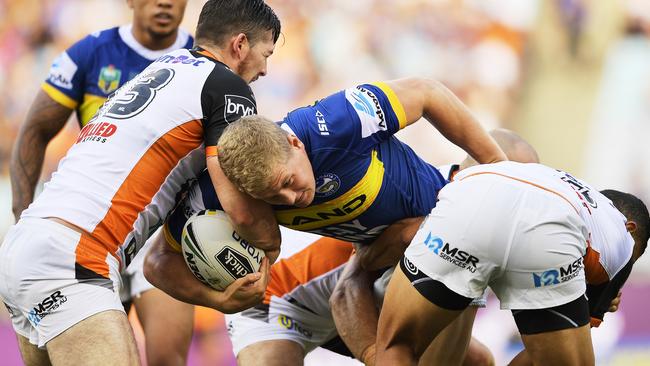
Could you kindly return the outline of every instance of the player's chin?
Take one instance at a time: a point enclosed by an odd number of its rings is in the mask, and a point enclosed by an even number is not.
[[[169,36],[172,35],[177,28],[175,25],[155,25],[149,28],[149,32],[153,38],[164,38]]]
[[[306,191],[294,205],[295,206],[301,208],[307,207],[308,206],[313,202],[314,196],[314,192],[312,191]]]

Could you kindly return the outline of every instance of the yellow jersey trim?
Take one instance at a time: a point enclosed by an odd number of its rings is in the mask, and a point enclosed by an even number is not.
[[[275,215],[278,223],[289,228],[302,231],[312,230],[349,221],[354,219],[366,211],[373,203],[382,187],[384,174],[384,164],[379,160],[377,151],[373,149],[370,164],[365,174],[357,184],[338,198],[316,205],[303,208],[295,208],[284,210],[276,210]]]
[[[168,245],[175,251],[179,253],[183,252],[182,251],[181,246],[173,237],[166,223],[163,226],[163,231],[165,239]]]
[[[79,103],[48,83],[44,82],[41,86],[42,90],[51,98],[63,106],[71,109],[75,109]]]
[[[406,115],[403,106],[399,100],[397,96],[390,86],[383,82],[375,82],[371,84],[381,89],[387,96],[395,114],[396,114],[399,124],[401,130],[406,126]]]
[[[83,102],[79,107],[79,112],[81,120],[81,125],[84,126],[93,118],[96,113],[106,100],[108,98],[91,94],[85,94],[83,98]]]

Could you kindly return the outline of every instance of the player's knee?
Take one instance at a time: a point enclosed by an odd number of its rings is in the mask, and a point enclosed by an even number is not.
[[[470,346],[467,353],[462,365],[465,366],[494,366],[496,363],[493,355],[488,348],[481,344],[480,347],[474,347]]]
[[[176,347],[157,347],[154,349],[150,350],[147,347],[147,365],[152,366],[182,366],[187,364],[187,350],[176,349]]]

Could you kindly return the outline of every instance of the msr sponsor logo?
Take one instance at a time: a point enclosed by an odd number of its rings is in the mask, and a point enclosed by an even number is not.
[[[429,233],[423,244],[436,255],[454,265],[467,270],[473,274],[476,270],[480,259],[467,252],[451,246],[450,244],[446,242],[441,238],[430,233]]]
[[[67,301],[67,297],[61,294],[61,291],[56,291],[44,299],[31,310],[29,312],[27,315],[28,319],[34,326],[38,326],[43,318],[52,313]]]
[[[582,273],[583,263],[583,258],[579,258],[567,266],[547,270],[541,273],[533,273],[533,280],[535,287],[540,287],[560,284],[571,280],[577,277]]]
[[[289,330],[292,330],[297,332],[308,338],[312,338],[313,334],[312,331],[309,330],[300,325],[297,321],[285,315],[280,315],[278,318],[278,323],[283,327]]]
[[[219,253],[215,255],[215,258],[220,265],[235,279],[243,277],[250,273],[254,273],[252,266],[246,257],[239,253],[231,247],[225,246]]]
[[[256,112],[256,108],[255,103],[251,100],[245,97],[239,95],[235,95],[227,94],[225,97],[224,118],[227,123],[231,123],[242,117],[255,114]]]
[[[91,141],[97,141],[95,142],[105,143],[109,137],[111,137],[117,130],[117,126],[111,123],[107,122],[95,122],[88,124],[81,130],[76,143]]]

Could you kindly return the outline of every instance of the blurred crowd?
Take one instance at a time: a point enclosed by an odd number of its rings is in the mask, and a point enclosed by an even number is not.
[[[650,152],[640,139],[650,133],[650,0],[617,1],[610,15],[590,0],[423,0],[267,0],[282,20],[282,35],[270,60],[268,75],[253,84],[260,113],[277,120],[290,110],[357,83],[409,76],[428,76],[442,81],[464,101],[487,128],[502,126],[520,131],[532,131],[521,126],[522,107],[535,91],[530,85],[538,55],[530,44],[538,41],[536,34],[556,34],[562,40],[559,52],[553,51],[552,61],[571,60],[582,68],[592,62],[597,88],[588,116],[579,126],[586,129],[584,146],[573,147],[567,154],[595,156],[599,159],[585,159],[581,173],[592,183],[622,184],[648,201],[650,197]],[[10,208],[11,193],[7,174],[12,144],[36,92],[47,75],[50,64],[58,54],[88,33],[129,22],[131,13],[124,0],[0,0],[0,238],[13,220]],[[463,154],[449,145],[427,124],[418,124],[399,134],[429,161],[435,164],[457,161]],[[593,18],[610,19],[616,15],[616,35],[603,54],[602,80],[597,57],[585,51],[583,43],[593,37]],[[77,123],[70,123],[48,149],[43,175],[46,181],[78,132]],[[193,32],[203,0],[189,0],[182,28]],[[611,145],[612,135],[635,143]],[[615,174],[604,170],[603,166],[615,168]],[[627,85],[634,84],[633,96]],[[606,151],[617,151],[615,158]],[[551,23],[541,18],[553,17]]]

